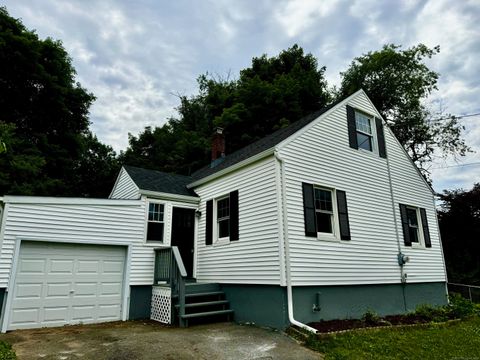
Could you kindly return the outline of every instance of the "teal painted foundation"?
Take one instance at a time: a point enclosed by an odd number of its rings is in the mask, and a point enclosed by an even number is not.
[[[131,286],[130,289],[129,317],[129,320],[146,319],[150,318],[152,287],[151,285],[142,285],[140,286]]]
[[[371,310],[380,315],[399,314],[414,310],[420,304],[443,305],[447,304],[447,299],[445,283],[438,282],[436,283],[360,285],[326,286],[306,286],[293,288],[294,318],[300,322],[307,323],[324,320],[355,318],[361,318],[366,311]],[[289,326],[287,307],[287,293],[285,287],[264,285],[220,284],[230,303],[230,308],[235,311],[235,321],[241,323],[254,323],[261,326],[283,329]]]
[[[391,284],[369,285],[298,287],[293,288],[294,308],[294,315],[296,320],[306,323],[323,320],[358,318],[370,310],[380,315],[386,315],[399,314],[414,310],[420,304],[441,305],[447,304],[447,297],[445,283],[413,283],[411,284]],[[314,304],[317,309],[314,310]]]
[[[286,289],[279,286],[267,285],[222,284],[220,285],[230,303],[230,308],[235,311],[234,320],[239,323],[253,323],[257,325],[280,329],[285,329],[288,325]]]

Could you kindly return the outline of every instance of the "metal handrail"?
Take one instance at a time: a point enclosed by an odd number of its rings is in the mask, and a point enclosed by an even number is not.
[[[177,246],[159,248],[155,249],[155,268],[154,281],[156,285],[160,281],[166,281],[172,291],[172,296],[178,295],[179,307],[179,325],[184,328],[185,324],[183,317],[185,314],[185,286],[187,273]]]

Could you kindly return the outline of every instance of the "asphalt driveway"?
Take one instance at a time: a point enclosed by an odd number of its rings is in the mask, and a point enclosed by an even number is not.
[[[153,322],[130,321],[104,324],[72,326],[57,328],[48,328],[32,330],[19,330],[0,335],[0,339],[10,342],[15,350],[19,359],[45,359],[65,360],[78,359],[87,360],[91,359],[98,360],[189,359],[294,359],[321,359],[320,355],[305,348],[283,334],[275,331],[249,326],[243,326],[231,323],[223,323],[194,326],[186,329],[165,327]]]

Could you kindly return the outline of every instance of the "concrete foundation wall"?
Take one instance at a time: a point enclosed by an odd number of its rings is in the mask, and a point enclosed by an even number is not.
[[[315,286],[293,287],[294,316],[296,320],[306,323],[323,320],[354,318],[360,318],[367,310],[371,310],[381,315],[399,314],[414,310],[420,304],[441,305],[447,304],[447,299],[445,283],[437,282],[435,283],[363,285],[339,286]],[[287,294],[286,287],[263,285],[220,284],[235,313],[235,321],[241,323],[251,322],[261,326],[283,329],[289,325],[287,307]],[[320,311],[313,311],[314,304],[319,306]],[[317,293],[320,293],[319,300],[317,304]]]
[[[294,301],[294,313],[295,319],[305,323],[322,320],[353,318],[361,318],[366,311],[371,310],[381,315],[399,314],[414,310],[420,304],[445,305],[447,301],[445,283],[413,283],[404,285],[399,284],[365,285],[343,286],[295,287],[293,291]],[[320,311],[313,311],[313,304],[319,305]]]
[[[288,324],[287,306],[286,289],[282,287],[273,285],[253,285],[231,284],[221,284],[222,289],[225,293],[227,298],[230,302],[230,308],[235,311],[235,321],[241,323],[254,323],[260,326],[265,326],[280,329],[286,328]]]
[[[131,286],[130,289],[129,319],[130,320],[142,319],[146,319],[150,318],[152,287],[151,285],[143,285],[139,286]]]

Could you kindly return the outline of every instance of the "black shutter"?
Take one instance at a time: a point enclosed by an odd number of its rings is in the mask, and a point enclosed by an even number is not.
[[[314,194],[313,185],[305,183],[302,183],[303,197],[304,212],[305,230],[305,235],[309,237],[317,237],[316,222],[316,215],[314,199]]]
[[[206,202],[206,226],[205,243],[206,245],[210,245],[212,244],[213,232],[213,200],[210,200]]]
[[[235,241],[239,240],[239,205],[238,190],[235,191],[231,192],[230,193],[230,241]]]
[[[345,191],[338,190],[336,191],[337,199],[337,203],[339,219],[340,231],[341,240],[351,240],[349,225],[348,211],[347,204],[346,195]]]
[[[420,208],[421,222],[422,222],[424,239],[425,245],[428,249],[429,248],[432,246],[430,237],[428,223],[426,214],[426,210],[424,208]]]
[[[386,158],[386,152],[385,139],[383,126],[382,121],[380,118],[375,118],[376,125],[376,129],[378,142],[378,146],[379,156],[383,158]]]
[[[399,204],[400,208],[401,219],[403,231],[404,238],[404,242],[405,246],[411,246],[411,241],[409,231],[409,226],[407,214],[407,209],[406,205],[403,204]]]
[[[356,133],[356,132],[355,109],[348,105],[346,107],[347,118],[348,130],[349,140],[349,144],[351,148],[358,149],[358,145]]]

